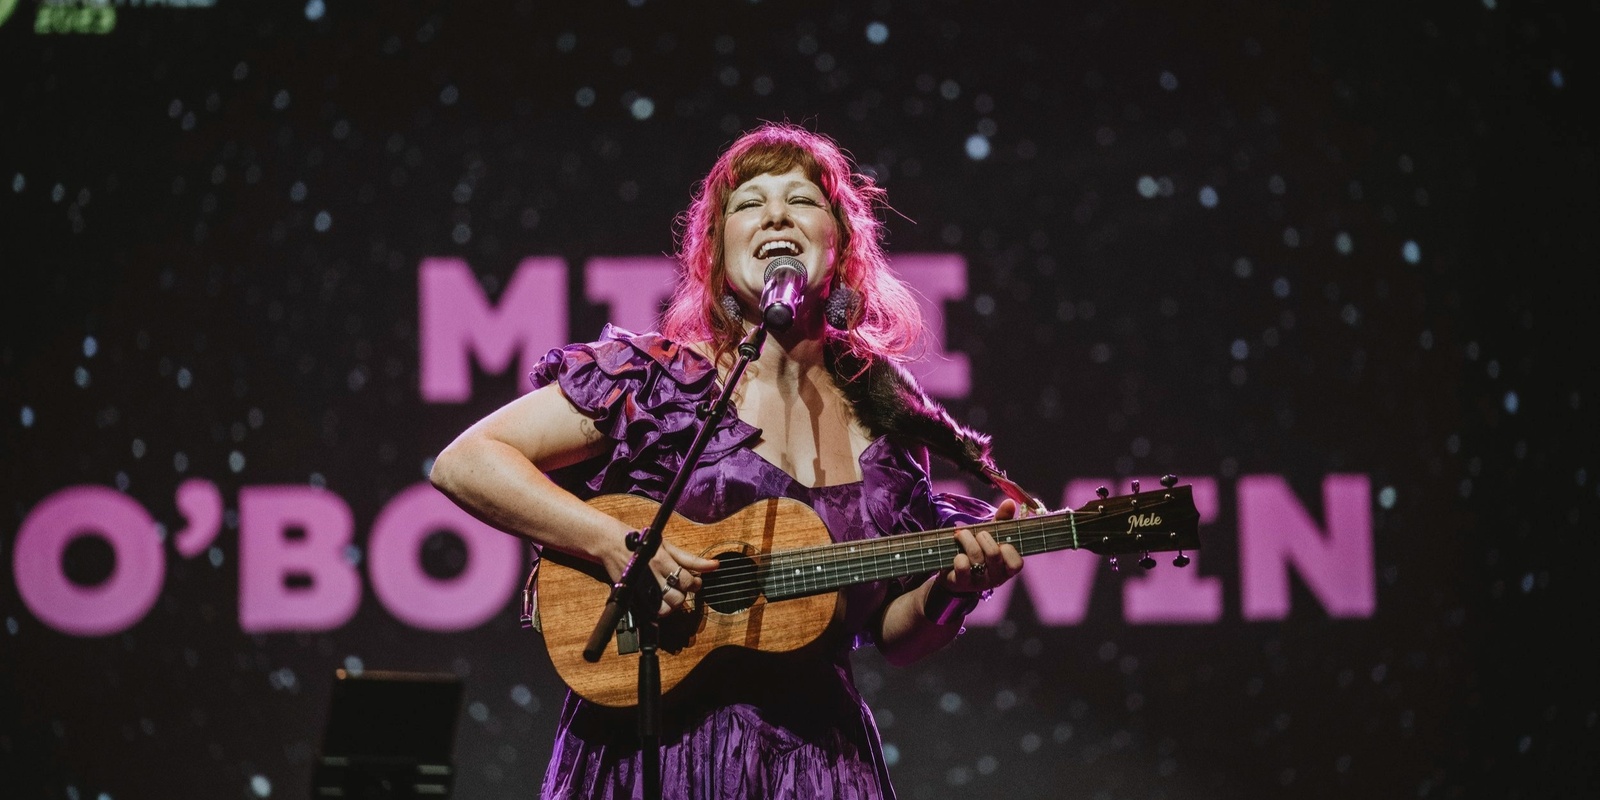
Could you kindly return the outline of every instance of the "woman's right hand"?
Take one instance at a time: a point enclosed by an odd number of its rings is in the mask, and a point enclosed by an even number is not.
[[[720,565],[718,561],[698,556],[668,541],[663,541],[650,563],[650,568],[663,593],[658,616],[663,617],[683,607],[691,595],[697,594],[703,586],[701,574],[715,570]],[[602,560],[613,583],[620,580],[633,555],[623,540]]]

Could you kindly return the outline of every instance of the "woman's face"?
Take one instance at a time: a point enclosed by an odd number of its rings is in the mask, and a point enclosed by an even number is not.
[[[743,183],[728,196],[724,210],[723,255],[727,279],[746,308],[758,305],[764,286],[764,275],[767,264],[774,258],[787,255],[798,259],[806,267],[808,295],[815,296],[831,277],[838,237],[838,227],[824,192],[798,168],[781,174],[764,173]]]

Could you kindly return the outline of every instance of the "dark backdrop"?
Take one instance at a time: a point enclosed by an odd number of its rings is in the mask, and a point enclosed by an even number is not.
[[[948,307],[949,347],[972,358],[973,389],[950,409],[991,432],[1009,473],[1048,496],[1076,475],[1209,475],[1225,489],[1203,567],[1224,580],[1224,618],[1206,625],[1127,625],[1113,581],[1098,582],[1089,618],[1074,627],[1041,626],[1020,596],[1004,625],[970,631],[951,650],[905,670],[858,652],[858,676],[895,752],[894,775],[903,797],[1587,797],[1596,794],[1595,593],[1588,588],[1597,532],[1595,290],[1597,211],[1590,3],[959,3],[640,2],[460,4],[41,5],[22,0],[0,26],[0,310],[0,400],[4,557],[34,504],[70,484],[119,487],[173,531],[183,525],[172,492],[188,476],[214,480],[231,508],[240,485],[313,482],[337,491],[354,510],[357,534],[460,428],[521,390],[513,374],[478,374],[470,403],[425,405],[417,392],[416,268],[429,255],[465,258],[492,295],[526,255],[560,255],[573,265],[571,339],[594,338],[607,312],[582,299],[581,266],[588,256],[671,252],[673,218],[722,146],[763,119],[791,119],[833,135],[890,190],[890,251],[962,253],[969,265],[969,297]],[[467,688],[457,741],[458,797],[529,797],[547,759],[561,690],[536,637],[518,629],[513,607],[471,632],[431,634],[401,625],[367,594],[354,621],[332,632],[244,635],[238,623],[237,531],[230,517],[214,563],[170,554],[161,598],[142,621],[116,636],[73,638],[40,623],[9,578],[0,583],[0,778],[15,798],[305,797],[337,666],[455,672]],[[1315,517],[1324,475],[1359,473],[1371,478],[1377,605],[1370,619],[1333,619],[1298,582],[1288,620],[1250,623],[1240,614],[1231,487],[1237,475],[1282,474]],[[90,586],[110,569],[91,537],[67,552],[67,574]]]

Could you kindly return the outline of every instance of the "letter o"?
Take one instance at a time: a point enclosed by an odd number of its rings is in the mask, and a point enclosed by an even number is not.
[[[476,627],[507,606],[528,564],[521,541],[470,516],[429,484],[417,483],[398,494],[381,511],[368,538],[369,574],[375,595],[395,617],[414,627],[434,631],[458,631]],[[469,554],[464,572],[448,580],[437,580],[422,570],[417,556],[426,537],[437,530],[448,530],[460,536]]]
[[[165,562],[160,533],[148,511],[134,499],[107,487],[86,485],[62,488],[39,503],[27,516],[16,537],[13,570],[20,596],[36,617],[49,626],[64,633],[82,636],[100,636],[120,633],[142,619],[154,605],[164,581]],[[116,557],[111,575],[98,585],[87,587],[73,583],[61,568],[66,547],[74,540],[84,535],[100,535],[111,547]]]

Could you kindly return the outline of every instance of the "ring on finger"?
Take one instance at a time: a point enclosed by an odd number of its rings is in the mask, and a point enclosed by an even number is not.
[[[665,580],[666,585],[672,589],[679,589],[679,575],[682,571],[683,568],[680,566],[667,576]]]
[[[986,571],[987,567],[986,563],[981,562],[972,565],[970,569],[970,574],[976,579],[983,580],[986,576]]]

